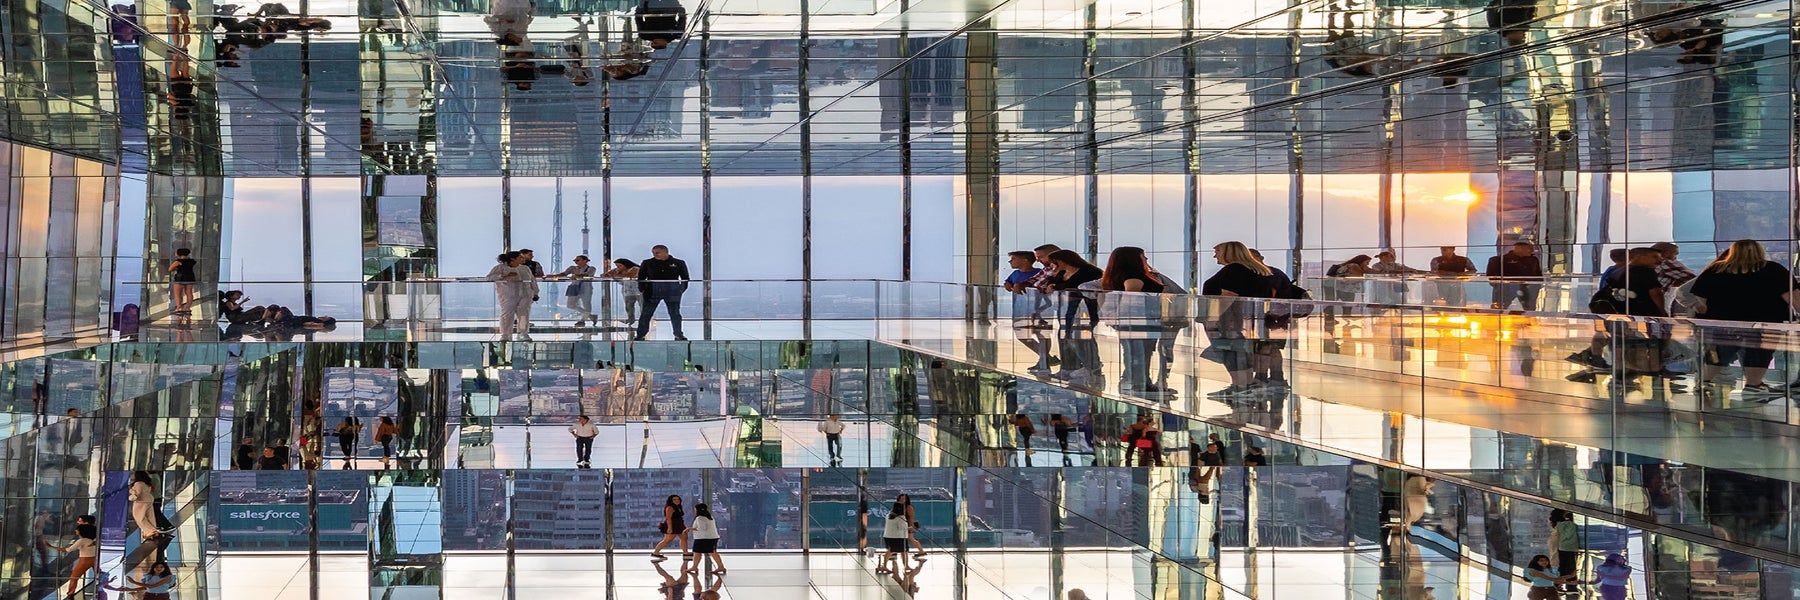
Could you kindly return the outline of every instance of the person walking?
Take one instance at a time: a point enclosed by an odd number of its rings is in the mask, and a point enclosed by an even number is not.
[[[1076,423],[1060,413],[1052,413],[1044,423],[1051,428],[1059,446],[1059,450],[1065,454],[1069,452],[1069,437],[1076,427]]]
[[[511,341],[521,322],[521,309],[528,325],[528,316],[532,300],[536,293],[536,284],[527,268],[523,267],[524,257],[516,252],[508,252],[497,256],[498,264],[491,269],[486,279],[495,283],[497,303],[499,309],[498,326],[502,342]],[[530,341],[528,326],[525,330],[520,332],[523,340]]]
[[[97,525],[90,523],[75,525],[76,539],[66,546],[53,546],[59,552],[76,552],[77,559],[71,571],[67,584],[68,590],[66,595],[71,598],[76,597],[82,586],[82,582],[88,572],[96,570],[99,547]]]
[[[393,442],[401,430],[392,418],[387,416],[381,416],[374,432],[375,440],[382,446],[382,456],[381,461],[383,469],[387,469],[393,454]]]
[[[135,579],[129,576],[125,578],[127,583],[141,588],[143,593],[142,600],[170,600],[174,580],[171,568],[166,561],[158,560],[150,565],[142,579]]]
[[[134,471],[133,480],[128,492],[133,520],[138,526],[141,538],[146,541],[154,539],[162,535],[155,516],[155,503],[158,492],[148,471]]]
[[[1017,448],[1028,454],[1033,454],[1030,441],[1036,430],[1031,419],[1023,413],[1017,413],[1009,421],[1009,425],[1014,428],[1016,435],[1015,439]]]
[[[569,433],[574,437],[577,466],[583,468],[591,467],[590,461],[593,442],[597,434],[597,428],[586,415],[579,415],[576,423],[568,428]]]
[[[720,575],[727,572],[718,551],[719,531],[707,503],[696,503],[695,508],[696,515],[691,528],[693,540],[694,565],[688,571],[692,574],[698,574],[701,559],[710,558],[716,567],[709,572],[714,575]]]
[[[191,257],[191,251],[187,248],[178,248],[175,252],[176,257],[167,269],[170,274],[173,314],[180,315],[191,315],[191,306],[195,297],[195,285],[197,281],[197,260]]]
[[[589,264],[589,258],[585,255],[577,255],[573,260],[574,264],[551,276],[556,279],[566,279],[570,281],[565,290],[565,306],[577,313],[578,321],[574,324],[577,328],[585,326],[591,320],[597,325],[599,321],[592,312],[592,281],[599,270]]]
[[[644,260],[639,269],[638,280],[646,297],[634,340],[645,340],[659,302],[666,306],[673,331],[675,340],[687,340],[682,331],[681,297],[691,279],[685,262],[671,256],[667,247],[661,244],[652,247],[653,258]]]
[[[356,446],[362,427],[356,416],[346,416],[340,424],[335,428],[339,449],[343,456],[344,468],[352,468],[356,457]]]
[[[614,267],[605,273],[605,277],[620,281],[620,292],[624,305],[624,317],[620,322],[630,324],[635,323],[637,311],[641,298],[641,291],[637,281],[640,269],[637,263],[628,259],[620,258],[612,261]]]
[[[817,431],[825,435],[829,458],[833,462],[841,460],[842,445],[841,436],[846,426],[840,419],[839,415],[834,413],[828,415],[826,420],[817,424]]]
[[[1767,259],[1763,248],[1757,241],[1746,239],[1734,242],[1724,255],[1705,267],[1693,283],[1691,293],[1695,298],[1695,316],[1703,319],[1752,323],[1779,323],[1787,320],[1792,312],[1792,277],[1785,267]],[[1701,380],[1703,396],[1715,393],[1714,386],[1723,386],[1729,394],[1729,384],[1715,380],[1721,370],[1736,360],[1742,367],[1744,382],[1742,395],[1760,402],[1771,402],[1780,393],[1764,383],[1765,374],[1773,359],[1775,350],[1766,346],[1754,327],[1704,327],[1700,337],[1707,342]]]
[[[672,541],[678,542],[685,562],[691,554],[688,550],[688,530],[681,498],[677,495],[669,495],[665,501],[663,520],[658,525],[658,531],[664,535],[653,548],[651,554],[654,560],[660,561],[667,558],[660,551]]]
[[[907,516],[911,505],[901,503],[907,496],[903,494],[894,503],[884,523],[883,536],[885,551],[875,573],[884,574],[890,572],[889,564],[893,564],[892,571],[898,571],[906,553],[910,529],[910,520]]]

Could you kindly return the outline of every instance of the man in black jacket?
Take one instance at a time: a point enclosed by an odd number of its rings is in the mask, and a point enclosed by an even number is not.
[[[634,340],[643,340],[647,335],[658,301],[666,305],[676,340],[686,340],[682,330],[682,319],[680,309],[681,297],[690,279],[688,268],[684,261],[671,256],[666,245],[657,245],[652,248],[653,257],[640,262],[638,278],[644,299]]]
[[[1507,309],[1515,299],[1523,310],[1537,310],[1538,294],[1543,273],[1540,261],[1535,252],[1535,247],[1529,242],[1519,241],[1514,243],[1511,251],[1489,259],[1485,273],[1493,289],[1492,308]]]

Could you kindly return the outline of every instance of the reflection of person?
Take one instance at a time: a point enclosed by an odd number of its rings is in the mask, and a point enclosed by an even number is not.
[[[1562,586],[1565,591],[1574,591],[1573,579],[1577,571],[1577,561],[1581,553],[1578,527],[1575,523],[1573,513],[1560,509],[1553,509],[1549,518],[1553,541],[1551,547],[1556,556],[1557,573],[1566,575],[1568,579]]]
[[[491,13],[483,19],[492,33],[496,36],[495,43],[502,46],[518,46],[529,47],[528,30],[533,18],[535,3],[531,0],[494,0]]]
[[[577,465],[584,468],[589,467],[593,442],[597,434],[597,427],[592,424],[590,418],[585,415],[580,415],[576,424],[570,426],[568,430],[575,440],[575,448]]]
[[[1417,474],[1408,476],[1403,487],[1404,510],[1398,525],[1401,529],[1406,529],[1423,517],[1428,503],[1430,493],[1435,482],[1430,478]]]
[[[1608,555],[1604,562],[1595,569],[1597,577],[1589,583],[1598,584],[1602,600],[1625,600],[1632,569],[1621,554],[1613,553]]]
[[[635,11],[635,24],[639,38],[646,41],[655,49],[665,49],[670,42],[682,37],[687,26],[687,10],[677,0],[643,0]]]
[[[1466,257],[1457,254],[1455,246],[1441,246],[1440,255],[1431,259],[1429,269],[1432,274],[1445,278],[1461,277],[1477,273],[1472,261]],[[1443,302],[1446,306],[1457,307],[1464,306],[1466,300],[1462,280],[1446,280],[1438,282],[1436,286],[1437,292],[1435,299]]]
[[[846,426],[842,423],[838,414],[829,414],[826,420],[817,424],[817,430],[825,435],[826,439],[829,458],[834,461],[841,460],[842,445],[841,436]]]
[[[536,287],[529,270],[523,267],[524,257],[517,252],[507,252],[496,257],[498,264],[487,274],[486,279],[495,282],[497,301],[499,312],[498,325],[502,341],[510,341],[521,320],[519,316],[522,311],[528,315],[532,298]],[[520,332],[523,340],[530,341],[527,316],[527,328]]]
[[[683,555],[684,564],[689,556],[688,547],[688,532],[681,498],[677,495],[669,495],[665,502],[663,520],[658,523],[658,531],[664,535],[652,549],[651,555],[655,561],[667,559],[660,551],[672,541],[678,542]]]
[[[336,427],[335,431],[338,441],[338,445],[343,457],[345,469],[352,466],[357,454],[355,450],[356,443],[359,438],[362,427],[356,416],[346,416],[340,424]]]
[[[131,513],[134,521],[138,526],[142,540],[153,540],[161,534],[155,516],[155,504],[157,493],[150,474],[146,471],[134,471],[133,481],[129,489],[129,497],[131,504]]]
[[[60,552],[68,552],[73,551],[77,553],[77,558],[68,580],[68,590],[67,595],[71,598],[75,597],[79,588],[79,584],[87,573],[95,569],[99,549],[97,526],[91,524],[79,524],[75,527],[77,536],[75,540],[66,546],[56,546],[55,549]]]
[[[645,259],[640,265],[638,279],[645,296],[645,301],[636,331],[635,340],[645,340],[659,302],[666,307],[676,340],[687,340],[682,331],[681,297],[688,285],[690,278],[686,263],[680,259],[672,257],[667,246],[658,244],[652,247],[653,258]]]
[[[1245,330],[1255,306],[1241,302],[1236,298],[1271,298],[1274,292],[1270,278],[1274,272],[1253,256],[1241,242],[1229,241],[1214,246],[1214,256],[1221,269],[1202,283],[1201,295],[1221,298],[1213,301],[1216,307],[1213,318],[1205,323],[1205,330],[1215,352],[1210,348],[1226,369],[1231,385],[1208,395],[1217,398],[1237,397],[1254,395],[1251,347]]]
[[[1573,582],[1573,576],[1565,576],[1560,574],[1559,570],[1552,566],[1548,556],[1540,554],[1534,556],[1528,564],[1524,577],[1530,584],[1527,596],[1528,600],[1554,600],[1558,597],[1557,586]]]
[[[1069,450],[1069,436],[1075,427],[1075,423],[1067,417],[1059,413],[1052,413],[1044,423],[1052,428],[1060,450],[1066,454]]]
[[[142,600],[169,600],[174,578],[168,564],[164,561],[158,560],[151,565],[142,579],[136,579],[126,576],[127,583],[141,588],[143,592]]]
[[[384,469],[388,468],[390,460],[393,454],[393,443],[396,437],[400,433],[400,429],[392,418],[384,415],[380,417],[374,433],[376,440],[382,447],[382,456],[381,461]]]
[[[1511,251],[1488,259],[1486,277],[1502,279],[1490,282],[1493,292],[1491,307],[1505,310],[1516,298],[1522,310],[1536,310],[1540,283],[1503,281],[1508,278],[1524,278],[1537,279],[1543,277],[1543,271],[1533,245],[1525,241],[1514,242]]]
[[[685,593],[688,582],[688,574],[686,570],[677,570],[678,575],[671,575],[659,561],[652,564],[663,578],[663,582],[657,587],[664,600],[687,600]]]
[[[526,91],[532,89],[534,83],[539,77],[539,70],[534,59],[534,53],[527,51],[515,51],[507,53],[501,67],[502,73],[505,81],[512,84],[517,91]]]
[[[907,506],[902,505],[900,500],[896,500],[884,522],[883,533],[883,538],[885,549],[882,559],[876,570],[877,575],[889,572],[891,563],[893,570],[898,570],[900,563],[905,557],[909,527],[908,520],[906,516]]]
[[[1756,241],[1747,239],[1734,242],[1724,255],[1704,268],[1692,285],[1691,293],[1696,299],[1695,317],[1720,321],[1780,323],[1787,320],[1792,311],[1792,280],[1788,270],[1778,263],[1767,260],[1763,247]],[[1704,333],[1709,343],[1702,368],[1702,382],[1710,394],[1720,371],[1735,361],[1741,365],[1744,378],[1743,393],[1748,396],[1760,396],[1759,401],[1767,402],[1780,395],[1762,381],[1776,351],[1764,344],[1756,329],[1739,327],[1718,327]]]
[[[1031,448],[1031,438],[1035,433],[1035,428],[1030,418],[1023,413],[1019,413],[1012,417],[1009,424],[1015,429],[1018,449],[1024,450],[1027,455],[1034,452]]]

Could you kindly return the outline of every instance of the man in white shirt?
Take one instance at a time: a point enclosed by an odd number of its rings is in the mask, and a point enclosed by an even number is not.
[[[830,458],[834,462],[842,459],[841,454],[842,447],[841,440],[841,435],[845,428],[845,424],[840,421],[839,414],[831,414],[817,426],[817,430],[825,434]]]
[[[591,424],[589,417],[585,415],[580,415],[577,423],[569,427],[568,431],[575,437],[576,455],[578,467],[585,468],[590,467],[591,451],[594,439],[597,435],[597,427]]]

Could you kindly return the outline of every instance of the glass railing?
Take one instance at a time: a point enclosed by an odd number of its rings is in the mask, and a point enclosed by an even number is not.
[[[1488,308],[1554,312],[1584,312],[1589,300],[1600,287],[1598,276],[1574,275],[1504,278],[1480,276],[1451,276],[1419,273],[1415,274],[1373,274],[1364,276],[1303,278],[1299,283],[1311,293],[1313,299],[1385,305],[1435,306],[1449,308]]]

